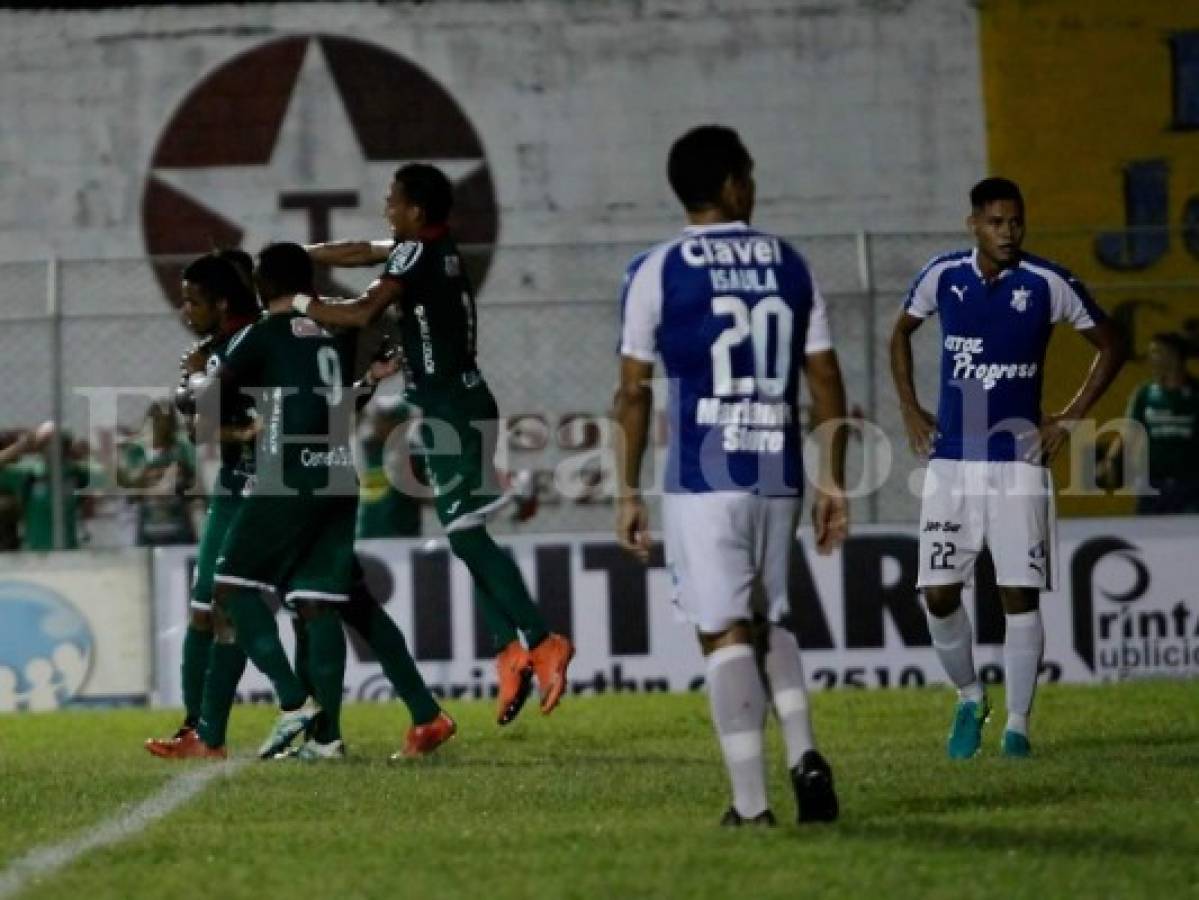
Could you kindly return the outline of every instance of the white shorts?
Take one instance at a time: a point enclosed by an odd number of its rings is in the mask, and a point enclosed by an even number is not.
[[[662,504],[666,561],[673,581],[675,605],[684,617],[705,634],[725,632],[734,622],[750,620],[754,610],[777,623],[789,611],[788,580],[792,548],[795,540],[800,498],[766,497],[740,492],[716,492],[700,494],[666,494]],[[756,599],[762,605],[755,610]]]
[[[1053,589],[1057,554],[1052,476],[1048,468],[1021,462],[996,462],[931,459],[925,478],[920,521],[918,587],[962,584],[971,581],[978,553],[985,547],[992,553],[998,586]]]

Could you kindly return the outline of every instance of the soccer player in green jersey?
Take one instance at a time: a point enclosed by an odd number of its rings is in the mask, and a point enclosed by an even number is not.
[[[385,265],[382,272],[362,296],[352,300],[323,302],[306,295],[295,298],[295,309],[326,326],[363,327],[391,308],[398,314],[407,385],[406,400],[423,412],[422,432],[428,445],[437,428],[443,435],[448,427],[458,442],[456,453],[427,453],[425,463],[438,517],[446,531],[452,552],[470,569],[484,617],[496,644],[499,687],[497,721],[502,725],[513,721],[527,698],[534,675],[540,685],[542,713],[553,711],[567,686],[566,671],[575,650],[567,637],[550,633],[514,562],[494,541],[485,529],[486,516],[508,501],[497,486],[493,463],[499,409],[476,361],[476,315],[474,298],[458,249],[446,226],[453,200],[451,183],[439,169],[425,164],[408,164],[397,170],[386,197],[386,217],[393,234],[391,241],[330,243],[308,248],[315,262],[337,266]]]
[[[1190,514],[1199,512],[1199,469],[1195,466],[1199,453],[1199,386],[1187,370],[1186,357],[1189,349],[1186,339],[1179,333],[1164,332],[1153,335],[1148,354],[1152,377],[1137,388],[1130,400],[1125,418],[1141,427],[1119,435],[1108,445],[1102,467],[1105,480],[1114,485],[1122,454],[1148,454],[1148,492],[1137,497],[1136,512],[1143,515]]]
[[[246,659],[235,643],[218,643],[212,650],[211,601],[215,560],[247,483],[252,481],[254,420],[251,398],[241,395],[234,403],[222,405],[222,465],[198,554],[192,604],[192,621],[185,639],[183,667],[183,690],[187,715],[182,728],[171,738],[146,741],[148,751],[163,758],[223,756],[227,721]],[[182,405],[194,409],[187,378],[213,371],[223,361],[231,340],[261,312],[249,288],[253,266],[252,258],[240,251],[226,250],[194,262],[184,274],[184,309],[189,325],[206,339],[184,359],[185,384],[179,393]],[[453,720],[441,710],[412,660],[400,630],[370,593],[356,556],[349,602],[336,607],[346,624],[355,630],[370,647],[413,719],[403,748],[395,757],[428,755],[457,731]],[[244,272],[244,284],[254,311],[252,318],[236,315],[240,303],[223,299],[238,293],[216,257],[234,260]],[[392,363],[375,362],[358,387],[369,393],[377,380],[395,371]],[[297,672],[306,680],[307,630],[297,618]],[[207,663],[211,651],[213,666]]]
[[[186,716],[180,728],[170,739],[148,739],[144,745],[152,755],[172,758],[198,740],[196,732],[204,706],[208,707],[208,721],[218,724],[218,729],[207,734],[212,747],[223,751],[225,725],[247,657],[235,643],[213,643],[213,579],[217,552],[252,475],[255,426],[252,404],[247,396],[222,408],[219,429],[221,464],[208,507],[196,561],[191,593],[189,624],[183,642],[181,682]],[[255,322],[262,311],[248,282],[228,259],[212,253],[196,259],[184,269],[182,282],[183,314],[187,325],[202,339],[183,359],[184,379],[175,401],[184,413],[194,412],[188,379],[216,369],[225,358],[232,340]],[[206,678],[215,682],[211,690],[205,691]]]
[[[313,725],[313,737],[300,750],[300,757],[322,758],[343,756],[339,718],[345,658],[342,618],[364,636],[414,716],[403,756],[423,755],[451,736],[455,727],[428,692],[394,623],[366,592],[360,578],[354,580],[353,527],[358,488],[348,448],[348,340],[339,341],[311,321],[290,311],[292,293],[311,288],[312,264],[298,244],[270,246],[260,255],[257,282],[271,314],[232,341],[229,354],[213,374],[211,391],[224,391],[226,407],[239,387],[264,390],[259,406],[265,428],[258,445],[256,484],[232,520],[217,560],[217,638],[226,644],[234,637],[274,685],[284,712],[259,754],[265,758],[280,753],[301,730]],[[287,663],[271,613],[257,592],[277,587],[302,619],[296,672]],[[221,747],[208,737],[207,712],[200,723],[197,751],[182,756],[214,755]]]

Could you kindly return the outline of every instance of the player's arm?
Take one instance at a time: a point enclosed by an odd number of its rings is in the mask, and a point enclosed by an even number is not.
[[[837,355],[831,348],[805,354],[805,374],[812,402],[813,436],[818,442],[820,460],[812,513],[817,549],[821,555],[826,555],[843,543],[848,534],[848,502],[844,492],[845,476],[845,461],[848,432],[847,410],[845,389]]]
[[[1040,447],[1030,451],[1029,458],[1033,462],[1039,457],[1049,461],[1061,448],[1068,438],[1070,424],[1084,417],[1115,379],[1128,357],[1127,342],[1122,332],[1111,319],[1102,318],[1090,327],[1082,328],[1078,331],[1096,350],[1084,382],[1062,411],[1047,417],[1040,428]]]
[[[925,320],[904,310],[897,319],[890,341],[890,361],[893,380],[900,406],[901,413],[911,448],[918,456],[927,457],[931,450],[936,431],[936,419],[920,403],[915,386],[911,336]]]
[[[235,404],[243,386],[250,388],[261,387],[261,363],[265,353],[262,341],[263,329],[258,326],[251,326],[234,338],[223,361],[210,373],[195,373],[189,376],[189,384],[195,399],[195,445],[222,440],[221,411],[222,404]]]
[[[1144,417],[1144,388],[1138,388],[1134,393],[1125,412],[1124,421],[1120,422],[1117,429],[1105,449],[1104,457],[1099,465],[1100,486],[1110,489],[1118,488],[1118,475],[1124,458],[1137,459],[1142,451],[1146,432]]]
[[[390,239],[380,241],[346,241],[328,242],[305,245],[305,248],[315,264],[337,267],[361,267],[377,265],[386,261],[395,242]]]
[[[613,403],[614,441],[618,475],[617,482],[617,535],[620,545],[644,562],[648,561],[651,542],[648,523],[648,516],[640,490],[642,463],[648,444],[652,407],[652,390],[650,386],[653,363],[622,354],[619,381]]]
[[[27,453],[32,452],[34,445],[32,432],[24,431],[19,433],[14,441],[2,450],[0,450],[0,467],[13,463]]]
[[[293,302],[294,309],[326,327],[363,328],[381,316],[388,306],[398,303],[403,293],[402,282],[395,278],[383,277],[374,281],[359,298],[342,300],[327,298],[315,299],[302,294],[296,296]]]

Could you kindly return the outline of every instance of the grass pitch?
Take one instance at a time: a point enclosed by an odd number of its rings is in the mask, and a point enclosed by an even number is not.
[[[91,852],[64,870],[29,882],[21,896],[48,898],[415,897],[745,897],[1009,898],[1108,897],[1177,898],[1199,896],[1199,684],[1195,683],[1143,683],[1091,688],[1049,686],[1038,695],[1033,761],[1007,761],[997,755],[1002,713],[987,727],[983,755],[966,763],[947,761],[943,745],[953,699],[947,690],[831,692],[812,697],[818,738],[835,769],[844,813],[836,825],[797,827],[778,742],[772,732],[771,800],[780,828],[731,831],[715,827],[728,793],[701,695],[571,697],[547,720],[531,704],[509,730],[492,725],[490,704],[452,704],[460,735],[433,758],[401,766],[387,763],[407,723],[401,707],[350,705],[344,719],[351,756],[344,764],[251,763],[121,844]],[[140,747],[143,737],[171,731],[178,720],[172,712],[122,711],[13,716],[0,720],[0,873],[30,850],[77,836],[159,790],[178,774],[203,763],[172,764],[150,758]],[[274,715],[267,708],[237,708],[231,736],[233,750],[249,755]]]

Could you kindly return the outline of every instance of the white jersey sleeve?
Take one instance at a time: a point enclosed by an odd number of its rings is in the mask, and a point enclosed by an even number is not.
[[[654,362],[657,352],[656,332],[661,322],[663,296],[662,283],[663,265],[669,246],[654,248],[628,275],[622,306],[622,325],[620,351],[622,355],[650,363]]]
[[[813,277],[812,282],[812,306],[809,318],[804,350],[805,354],[812,354],[832,349],[832,342],[826,303],[818,285]]]
[[[1063,277],[1054,272],[1050,272],[1047,278],[1050,288],[1051,323],[1066,321],[1076,329],[1083,330],[1095,327],[1097,317],[1093,314],[1094,304],[1081,283],[1073,276]]]
[[[917,276],[912,285],[904,302],[904,312],[914,317],[922,319],[930,317],[938,311],[936,292],[939,278],[945,267],[942,261],[938,258],[929,263]]]

